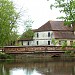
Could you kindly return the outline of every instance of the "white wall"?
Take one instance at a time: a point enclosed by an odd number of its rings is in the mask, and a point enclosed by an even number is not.
[[[29,46],[33,46],[33,41],[23,41],[23,45],[26,46],[28,46],[28,42],[29,42]]]
[[[48,32],[50,32],[50,36],[53,32],[51,31],[46,31],[44,32],[35,32],[34,34],[34,38],[32,39],[51,39],[53,37],[49,36],[51,37],[48,37]],[[38,33],[39,37],[37,37],[37,33]]]
[[[53,36],[52,33],[54,32],[50,31],[44,31],[46,32],[35,32],[34,34],[33,41],[29,41],[29,46],[43,46],[47,46],[48,45],[48,41],[50,41],[50,45],[52,45],[54,44],[51,44],[51,40]],[[28,46],[28,41],[23,41],[23,45]],[[50,32],[50,37],[48,37],[48,32]],[[38,37],[37,38],[37,33],[38,33]],[[38,45],[37,45],[37,41],[38,41]]]
[[[52,38],[54,38],[53,32],[51,31],[47,31],[43,32],[35,32],[34,35],[34,36],[32,41],[24,41],[23,42],[24,47],[25,46],[44,46],[48,46],[48,41],[50,41],[50,45],[52,46],[53,45],[51,41],[52,41]],[[72,40],[63,39],[66,40],[67,40],[67,45],[69,46],[70,45],[70,41]],[[62,39],[58,39],[58,43],[57,46],[59,46],[59,40],[62,41],[64,40]],[[48,32],[50,32],[50,37],[48,37]],[[37,33],[38,33],[38,37],[37,38]],[[38,41],[38,45],[37,45],[37,41]],[[29,45],[28,44],[28,42],[29,42]],[[74,39],[73,41],[75,41]]]

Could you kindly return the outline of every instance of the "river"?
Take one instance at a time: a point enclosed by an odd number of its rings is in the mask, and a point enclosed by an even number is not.
[[[28,61],[28,62],[26,61],[30,59],[28,59],[23,62],[23,60],[19,60],[9,61],[11,60],[7,61],[3,60],[4,61],[0,60],[0,75],[75,75],[75,60],[69,60],[71,61],[67,60],[57,60],[60,58],[52,58],[54,59],[49,59],[49,61],[47,61],[43,59],[36,61],[31,60],[33,61]]]

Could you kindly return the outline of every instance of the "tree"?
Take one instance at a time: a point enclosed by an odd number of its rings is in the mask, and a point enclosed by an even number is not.
[[[25,30],[24,28],[25,31],[20,38],[21,39],[29,38],[29,39],[33,38],[34,34],[34,31],[32,29],[32,23],[35,21],[30,20],[32,19],[28,17],[28,18],[24,23]]]
[[[30,29],[29,29],[25,32],[24,32],[20,39],[26,39],[24,38],[32,39],[34,35],[34,32]]]
[[[31,29],[32,29],[32,23],[35,22],[30,19],[32,18],[27,17],[29,18],[25,20],[27,21],[24,22],[25,29],[23,30],[27,31]]]
[[[17,31],[13,31],[10,36],[10,39],[8,43],[6,44],[9,45],[17,45],[17,40],[19,39],[19,35],[18,35]]]
[[[64,19],[65,23],[65,25],[71,25],[74,21],[75,23],[75,0],[55,0],[55,3],[50,5],[51,9],[54,7],[56,8],[60,8],[60,10],[59,11],[66,14],[64,15],[66,16],[62,16],[58,18],[60,19]]]
[[[17,27],[16,22],[17,24],[17,20],[19,17],[19,13],[17,12],[16,11],[12,1],[8,0],[0,0],[0,46],[3,46],[7,44],[10,40],[12,33],[13,32],[15,31]]]

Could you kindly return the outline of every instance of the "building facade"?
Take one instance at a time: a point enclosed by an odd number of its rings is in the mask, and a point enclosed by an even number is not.
[[[65,26],[63,21],[49,21],[37,29],[33,30],[34,34],[33,38],[29,39],[30,38],[21,39],[20,38],[19,43],[24,46],[55,46],[53,45],[59,46],[63,45],[65,43],[69,46],[73,44],[75,41],[75,37],[74,30],[73,26]]]

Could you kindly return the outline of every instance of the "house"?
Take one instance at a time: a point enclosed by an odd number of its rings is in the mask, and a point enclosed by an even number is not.
[[[64,21],[49,21],[37,29],[33,30],[34,32],[34,37],[32,38],[19,39],[19,43],[24,46],[52,46],[57,45],[55,46],[60,46],[64,43],[65,43],[69,46],[73,44],[75,41],[75,26],[74,28],[75,25],[67,26],[64,25]]]

